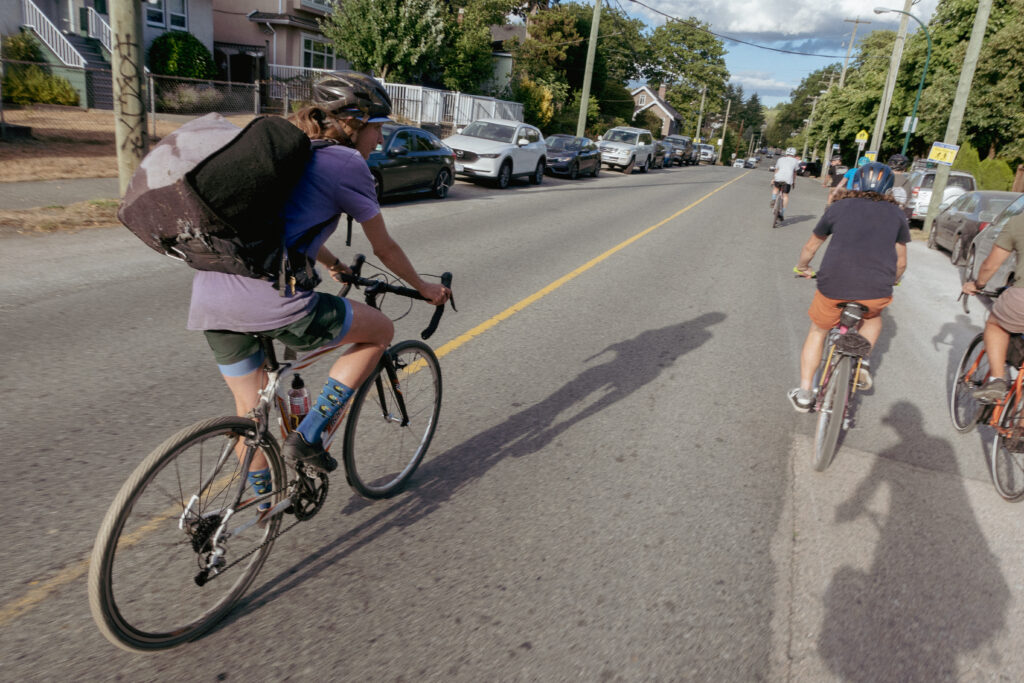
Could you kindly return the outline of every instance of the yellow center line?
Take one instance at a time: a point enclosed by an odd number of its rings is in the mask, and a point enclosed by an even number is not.
[[[603,261],[693,208],[723,189],[746,175],[744,173],[696,200],[665,219],[647,228],[608,250],[538,291],[516,303],[493,317],[443,345],[434,352],[440,358],[455,350],[515,314],[521,311]]]
[[[538,291],[516,303],[484,322],[438,348],[435,353],[438,358],[445,356],[515,314],[523,310],[608,258],[685,213],[746,175],[744,173],[703,196],[661,221],[645,229],[587,262]],[[89,560],[83,560],[66,568],[53,577],[34,586],[22,597],[3,606],[0,610],[0,627],[4,626],[44,600],[59,588],[80,578],[88,569]],[[127,539],[130,545],[135,543],[154,526],[164,520],[158,518],[132,534]],[[421,360],[406,369],[410,375],[424,365]]]

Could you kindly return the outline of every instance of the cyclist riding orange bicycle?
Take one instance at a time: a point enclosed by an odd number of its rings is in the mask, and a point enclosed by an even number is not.
[[[367,378],[392,340],[394,329],[391,320],[371,306],[316,291],[295,291],[285,297],[268,281],[217,272],[199,271],[194,277],[188,329],[204,331],[219,368],[234,397],[237,413],[242,416],[253,410],[265,381],[263,354],[253,332],[260,332],[302,352],[337,341],[351,344],[330,368],[329,378],[306,417],[286,439],[281,452],[286,458],[326,471],[333,471],[338,463],[322,448],[321,433],[325,424],[341,410],[354,391]],[[451,296],[447,287],[422,280],[399,245],[388,234],[376,196],[373,179],[365,160],[382,140],[381,125],[390,120],[391,100],[382,85],[369,75],[345,70],[324,75],[313,86],[314,104],[298,110],[289,120],[314,140],[324,140],[331,144],[316,148],[302,178],[291,195],[284,212],[286,246],[296,247],[325,267],[336,280],[348,269],[325,245],[343,212],[359,222],[378,259],[433,304],[442,304]],[[271,491],[270,475],[263,455],[257,452],[248,476],[255,493],[263,494]]]
[[[802,249],[796,270],[809,279],[815,275],[808,266],[818,250],[830,235],[831,239],[817,274],[818,289],[808,311],[811,324],[801,352],[800,385],[787,394],[797,412],[808,412],[814,403],[813,381],[828,331],[838,323],[843,302],[856,301],[867,307],[860,333],[874,346],[882,330],[881,311],[892,302],[893,285],[901,278],[906,267],[906,245],[911,239],[907,219],[892,198],[885,194],[892,188],[893,174],[889,167],[879,163],[869,163],[859,169],[854,177],[854,189],[828,207]],[[869,389],[872,382],[866,358],[860,370],[860,389]]]
[[[1013,251],[1017,251],[1017,263],[1014,273],[1014,284],[1003,291],[993,304],[984,331],[984,345],[989,358],[990,375],[984,385],[973,392],[975,399],[983,403],[996,403],[1005,396],[1009,388],[1005,375],[1006,358],[1011,334],[1024,333],[1024,214],[1019,214],[1010,218],[996,239],[991,251],[979,269],[976,279],[964,283],[963,292],[970,295],[983,291],[988,281],[999,269]]]

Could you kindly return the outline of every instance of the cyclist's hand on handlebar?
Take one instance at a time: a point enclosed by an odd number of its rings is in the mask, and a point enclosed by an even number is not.
[[[351,268],[346,264],[339,260],[333,265],[328,268],[331,278],[338,282],[343,282],[342,278],[342,274],[351,274],[352,272]]]
[[[980,290],[978,289],[974,280],[968,280],[963,284],[962,289],[962,293],[969,295],[974,295],[978,294]]]
[[[817,273],[808,267],[805,267],[795,266],[793,269],[794,274],[807,279],[814,279]]]
[[[418,289],[419,293],[428,301],[434,305],[442,305],[449,300],[451,293],[450,289],[438,283],[434,283],[424,282],[422,286]]]

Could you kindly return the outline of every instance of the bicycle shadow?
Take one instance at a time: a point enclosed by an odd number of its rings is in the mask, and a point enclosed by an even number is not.
[[[924,432],[920,410],[908,402],[898,402],[882,420],[900,434],[901,442],[878,456],[872,470],[847,500],[836,507],[836,522],[853,522],[865,515],[877,526],[878,539],[871,568],[867,572],[847,565],[836,571],[824,596],[825,615],[818,641],[818,652],[834,674],[845,681],[933,681],[957,679],[957,658],[979,648],[1003,630],[1011,592],[976,520],[962,482],[951,444]],[[895,462],[954,474],[940,482],[908,479],[906,469]],[[881,515],[871,509],[872,498],[888,492],[888,511]]]
[[[582,362],[607,357],[601,364],[588,367],[545,399],[522,410],[504,421],[424,462],[409,483],[406,492],[389,501],[369,501],[353,494],[341,511],[344,516],[374,505],[384,505],[380,512],[286,567],[243,598],[213,632],[275,601],[296,586],[315,576],[387,532],[410,526],[427,517],[466,486],[485,475],[494,466],[505,459],[523,457],[537,452],[566,430],[623,400],[656,378],[680,357],[700,347],[712,338],[710,327],[727,319],[724,313],[712,312],[682,323],[645,331],[633,338],[611,344]],[[593,401],[577,412],[573,409],[594,397]],[[343,480],[338,472],[333,479],[340,484]]]
[[[810,213],[805,215],[794,215],[788,216],[783,220],[779,222],[779,227],[787,227],[794,226],[807,221],[809,219],[815,219],[818,217]]]
[[[944,323],[931,341],[934,349],[938,351],[940,345],[950,346],[947,356],[946,389],[947,396],[951,393],[955,380],[955,374],[960,361],[969,342],[981,331],[967,314],[957,314],[955,321]]]

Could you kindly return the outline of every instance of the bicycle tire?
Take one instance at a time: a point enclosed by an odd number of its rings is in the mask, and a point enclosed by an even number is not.
[[[814,469],[820,472],[825,471],[833,461],[839,438],[843,425],[849,394],[851,367],[851,357],[842,355],[834,365],[826,386],[822,388],[823,395],[820,406],[815,440]]]
[[[195,580],[201,566],[201,555],[194,547],[202,531],[199,523],[190,531],[178,530],[187,505],[195,508],[194,520],[211,520],[215,510],[235,499],[242,467],[232,450],[240,437],[254,434],[254,420],[233,416],[204,420],[178,432],[152,451],[123,484],[101,524],[90,559],[88,589],[91,612],[102,634],[115,645],[130,651],[143,652],[174,647],[202,635],[222,619],[250,585],[266,559],[281,521],[280,515],[240,532],[242,536],[227,539],[225,561],[228,565],[247,556],[248,561],[209,579],[201,588]],[[267,459],[274,489],[271,503],[279,502],[285,489],[286,472],[276,443],[269,434],[261,449]],[[228,533],[253,519],[258,501],[246,497],[231,518]],[[239,545],[240,537],[251,545]],[[192,506],[193,493],[199,498]]]
[[[772,225],[773,229],[778,227],[779,223],[781,222],[782,200],[782,193],[781,189],[776,196],[772,211],[773,219]]]
[[[428,345],[418,340],[407,340],[394,345],[387,352],[395,362],[399,387],[407,408],[410,424],[401,427],[399,410],[395,402],[395,389],[381,362],[367,381],[363,383],[353,397],[346,424],[343,448],[343,456],[348,484],[360,494],[371,499],[387,498],[399,492],[418,467],[429,446],[437,426],[442,396],[441,370],[436,355]],[[381,391],[384,397],[384,406],[381,400]]]
[[[983,335],[979,333],[969,344],[962,357],[953,378],[953,385],[950,392],[950,415],[954,428],[961,433],[967,433],[975,427],[985,406],[972,397],[973,391],[983,384],[989,373],[988,360],[983,341]],[[970,377],[966,376],[976,362],[977,366]]]
[[[1024,499],[1024,402],[1018,394],[1013,394],[1008,399],[997,430],[992,440],[990,456],[990,466],[993,483],[999,495],[1009,502],[1017,502]],[[1004,437],[1004,430],[1010,430],[1010,434]]]

